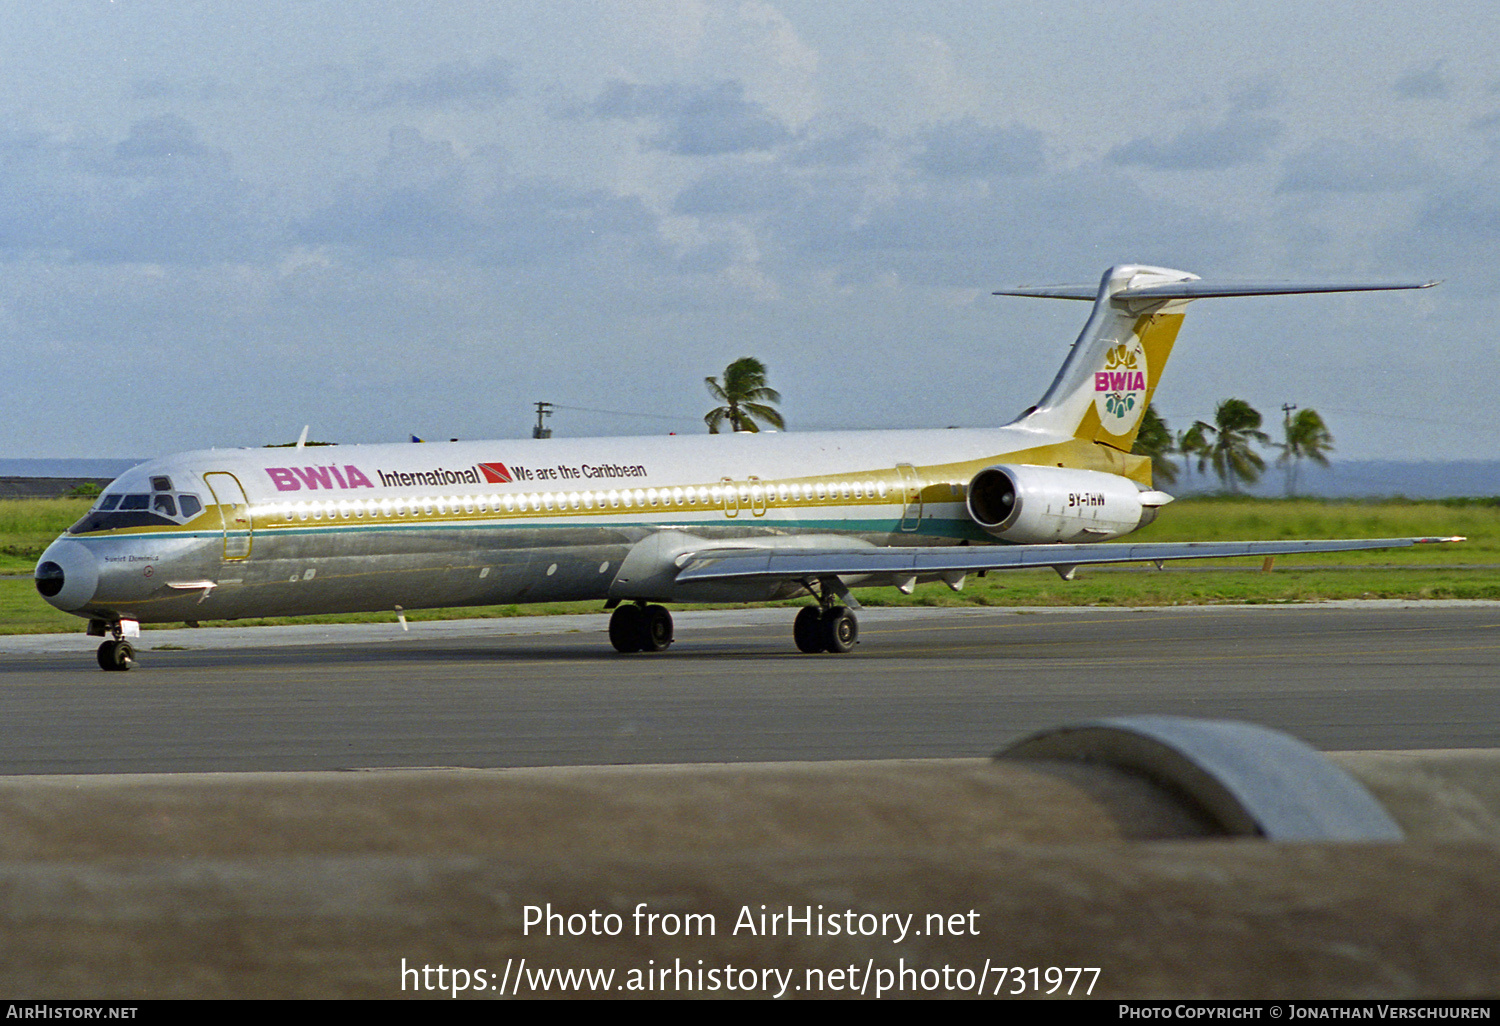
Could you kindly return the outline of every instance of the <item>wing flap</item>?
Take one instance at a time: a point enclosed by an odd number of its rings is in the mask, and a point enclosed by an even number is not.
[[[1423,544],[1463,541],[1462,537],[1369,539],[1057,545],[889,547],[858,549],[806,549],[782,548],[701,550],[683,559],[677,582],[703,582],[754,578],[809,579],[832,576],[892,575],[902,577],[1038,567],[1062,567],[1209,558],[1250,557],[1397,548]]]

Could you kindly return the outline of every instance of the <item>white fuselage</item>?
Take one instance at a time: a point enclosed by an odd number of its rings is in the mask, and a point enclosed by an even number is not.
[[[48,601],[81,617],[148,622],[586,599],[752,600],[796,595],[801,589],[785,582],[660,593],[669,586],[621,573],[632,550],[647,536],[663,536],[654,558],[670,560],[675,551],[796,536],[855,545],[932,545],[995,541],[976,524],[964,506],[968,482],[983,468],[1005,461],[1081,464],[1096,447],[1015,425],[1008,428],[487,441],[197,451],[146,463],[119,477],[94,509],[41,558],[61,568],[62,587]]]

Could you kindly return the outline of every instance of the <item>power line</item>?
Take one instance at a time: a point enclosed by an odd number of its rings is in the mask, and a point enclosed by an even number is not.
[[[662,420],[675,422],[684,421],[691,421],[697,419],[683,415],[674,416],[610,410],[596,408],[580,407],[561,404],[551,404],[553,409],[595,413],[644,419]]]

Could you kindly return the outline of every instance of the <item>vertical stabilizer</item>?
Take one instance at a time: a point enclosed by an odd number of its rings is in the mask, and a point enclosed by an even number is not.
[[[1198,281],[1197,276],[1182,271],[1139,265],[1117,265],[1106,272],[1093,296],[1076,286],[1012,290],[996,294],[1094,300],[1092,313],[1052,385],[1037,406],[1023,419],[1027,426],[1057,434],[1086,439],[1129,453],[1181,326],[1186,299],[1128,298],[1120,294],[1160,285]]]
[[[1001,291],[994,294],[1094,301],[1092,314],[1044,398],[1018,422],[1030,428],[1066,437],[1085,439],[1129,453],[1177,336],[1186,302],[1203,298],[1426,289],[1439,282],[1269,283],[1207,281],[1187,272],[1143,265],[1117,265],[1106,272],[1098,287],[1071,285],[1032,287]]]

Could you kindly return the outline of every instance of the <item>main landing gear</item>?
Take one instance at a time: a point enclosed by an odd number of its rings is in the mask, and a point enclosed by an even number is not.
[[[826,608],[819,606],[806,606],[799,611],[794,622],[794,638],[797,648],[804,653],[813,654],[826,652],[842,654],[850,652],[858,640],[858,622],[853,610],[841,605],[833,605]]]
[[[843,597],[852,602],[846,590],[841,597],[834,589],[825,586],[820,597],[820,605],[800,608],[794,622],[794,638],[797,648],[804,653],[849,653],[858,642],[858,622],[854,610],[837,602],[837,598]],[[617,606],[610,619],[609,634],[611,644],[619,653],[660,652],[669,647],[673,640],[674,628],[671,614],[664,606],[634,602]]]
[[[807,654],[828,653],[844,654],[850,652],[858,641],[858,622],[852,607],[857,608],[859,604],[850,593],[846,585],[836,576],[802,581],[806,589],[817,597],[819,605],[800,608],[794,622],[794,641],[800,651]]]
[[[643,603],[629,603],[617,607],[611,617],[609,628],[610,641],[617,652],[626,653],[663,651],[672,643],[674,627],[670,612],[661,605],[647,605]]]

